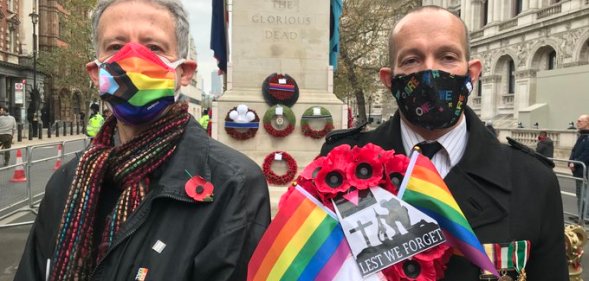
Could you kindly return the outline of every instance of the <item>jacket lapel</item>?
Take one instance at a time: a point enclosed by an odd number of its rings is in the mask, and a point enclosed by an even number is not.
[[[469,137],[465,153],[460,161],[444,179],[471,225],[473,229],[502,220],[507,216],[507,205],[511,187],[509,176],[510,172],[509,160],[499,141],[487,131],[480,120],[470,108],[466,107],[465,113]]]

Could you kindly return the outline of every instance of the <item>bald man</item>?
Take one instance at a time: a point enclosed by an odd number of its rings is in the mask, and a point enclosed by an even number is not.
[[[501,280],[527,280],[540,281],[569,280],[564,249],[562,204],[557,179],[549,166],[554,163],[515,143],[511,146],[501,144],[485,127],[479,118],[467,105],[468,96],[480,74],[482,65],[478,59],[470,59],[468,31],[463,21],[447,10],[434,6],[424,6],[409,12],[392,30],[389,42],[390,66],[380,69],[380,79],[396,99],[399,108],[394,117],[374,130],[366,132],[356,129],[335,132],[328,136],[322,150],[323,156],[337,145],[346,144],[362,146],[371,143],[406,155],[417,144],[436,145],[439,150],[431,156],[432,161],[446,182],[481,243],[490,245],[511,257],[521,255],[528,258],[526,266],[502,266],[501,257],[489,253],[497,264],[498,271],[503,275]],[[486,273],[461,256],[454,255],[449,261],[444,280],[468,281],[475,280],[497,280],[493,276]],[[510,245],[530,245],[530,251],[515,251]]]
[[[579,116],[576,122],[576,126],[579,134],[579,136],[571,152],[570,159],[584,163],[586,168],[589,167],[589,115],[584,114]],[[576,192],[578,207],[578,214],[580,214],[584,208],[584,214],[583,218],[586,220],[589,219],[589,213],[587,203],[583,204],[581,203],[587,200],[581,200],[581,194],[583,183],[580,179],[576,181]],[[569,163],[569,167],[576,178],[587,178],[587,170],[583,173],[584,167],[579,163]]]

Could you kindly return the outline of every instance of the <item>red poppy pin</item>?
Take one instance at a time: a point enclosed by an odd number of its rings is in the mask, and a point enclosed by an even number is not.
[[[192,176],[187,170],[186,172],[191,178],[186,182],[185,187],[185,191],[187,195],[196,201],[203,202],[213,202],[213,195],[214,187],[211,183],[206,181],[203,177],[199,176]]]

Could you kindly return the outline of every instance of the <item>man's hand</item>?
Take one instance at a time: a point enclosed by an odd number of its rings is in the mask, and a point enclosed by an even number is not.
[[[568,165],[571,171],[574,172],[575,171],[575,167],[574,163],[569,163]]]

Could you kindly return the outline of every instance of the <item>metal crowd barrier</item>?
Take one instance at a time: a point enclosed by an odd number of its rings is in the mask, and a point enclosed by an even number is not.
[[[36,216],[39,203],[44,195],[44,184],[42,189],[37,192],[33,192],[33,188],[32,184],[33,178],[32,169],[39,164],[54,160],[60,160],[63,165],[66,158],[72,157],[77,153],[83,151],[88,145],[90,139],[84,138],[83,139],[63,141],[28,146],[23,148],[15,148],[0,150],[0,162],[2,162],[3,158],[2,152],[7,151],[11,152],[20,149],[23,151],[22,160],[23,164],[14,164],[0,168],[0,171],[8,170],[20,166],[24,166],[26,178],[27,176],[24,196],[17,194],[16,198],[13,198],[12,202],[3,204],[0,200],[0,214],[7,213],[0,216],[0,221],[10,217],[18,213],[26,212],[31,213]],[[56,155],[34,160],[35,153],[42,149],[54,148],[56,152],[59,145],[63,146],[61,155]],[[28,221],[24,222],[0,224],[0,228],[19,226],[31,224],[35,221]],[[75,150],[70,147],[74,143],[79,143],[83,142],[82,149]],[[50,179],[47,176],[46,180]],[[4,179],[2,182],[6,182]]]
[[[571,163],[577,164],[581,166],[583,170],[583,177],[576,177],[567,172],[566,173],[556,170],[555,173],[561,184],[561,193],[563,201],[573,199],[575,200],[575,206],[574,210],[563,210],[565,217],[565,223],[571,223],[578,224],[585,228],[585,221],[589,219],[586,213],[589,213],[589,195],[587,191],[588,186],[587,171],[587,166],[582,162],[573,160],[549,158],[557,164],[563,164],[568,168],[568,164]],[[581,200],[577,198],[576,189],[577,184],[580,184],[580,196]],[[572,186],[567,185],[568,182],[573,182]],[[561,183],[565,181],[565,185]]]

